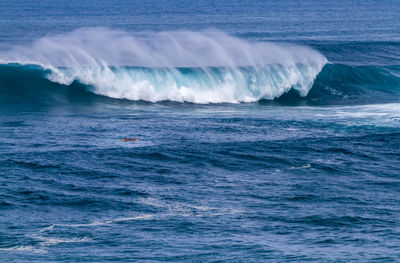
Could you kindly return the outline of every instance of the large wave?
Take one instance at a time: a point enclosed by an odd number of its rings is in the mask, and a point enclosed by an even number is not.
[[[15,63],[24,65],[28,64],[37,65],[46,70],[48,79],[59,84],[69,85],[75,81],[87,85],[93,93],[115,98],[122,98],[134,100],[144,100],[153,102],[166,100],[197,103],[242,102],[251,102],[263,99],[273,99],[278,97],[292,89],[302,96],[306,96],[310,90],[316,77],[328,60],[317,51],[307,47],[290,44],[262,42],[249,42],[218,31],[208,32],[150,32],[133,34],[106,28],[84,28],[67,34],[44,37],[28,45],[17,46],[0,54],[0,63],[5,64]]]
[[[326,64],[316,78],[311,89],[306,97],[302,97],[293,89],[274,100],[260,100],[259,103],[273,105],[348,105],[399,102],[400,96],[400,66],[352,66],[340,64]],[[113,99],[105,96],[99,96],[89,90],[94,88],[75,81],[69,85],[65,85],[50,81],[47,77],[53,73],[49,70],[44,70],[41,66],[12,64],[0,65],[0,108],[14,105],[44,106],[58,107],[62,105],[68,106],[93,105],[93,103],[120,104],[131,103],[126,100]]]

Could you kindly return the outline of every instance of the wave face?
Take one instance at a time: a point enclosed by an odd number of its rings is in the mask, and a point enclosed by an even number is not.
[[[345,105],[399,102],[400,94],[400,66],[352,66],[340,64],[326,64],[316,78],[307,96],[303,97],[294,89],[273,100],[261,100],[260,103],[284,105]],[[37,105],[51,105],[55,106],[71,104],[75,105],[90,104],[94,102],[118,103],[123,101],[97,95],[90,91],[100,92],[99,87],[84,85],[78,81],[74,81],[68,85],[64,85],[49,80],[48,77],[54,75],[53,71],[44,69],[40,66],[12,64],[0,65],[0,106],[5,103],[21,104],[21,103]],[[127,67],[123,70],[144,74],[148,77],[157,73],[165,78],[160,78],[159,82],[164,81],[172,70],[164,68],[150,69],[141,67],[131,68]],[[193,80],[206,73],[200,68],[178,68],[173,71]],[[215,76],[224,74],[224,68],[208,68]],[[237,69],[249,74],[251,73],[250,69],[244,67]],[[108,90],[104,89],[103,92],[119,92],[119,90]],[[133,96],[125,93],[124,97]],[[165,93],[165,97],[172,96]],[[155,94],[161,98],[161,94]],[[110,71],[116,70],[111,68]]]
[[[394,102],[399,102],[400,96],[400,65],[384,66],[354,66],[339,64],[327,64],[317,77],[311,90],[306,98],[294,98],[295,102],[305,101],[310,105],[344,105],[385,103]],[[279,98],[283,99],[286,95]]]
[[[67,34],[44,37],[30,45],[18,46],[0,54],[0,63],[7,64],[38,65],[46,71],[46,76],[50,81],[69,86],[75,81],[88,86],[91,92],[113,98],[121,98],[133,100],[142,100],[154,102],[168,100],[172,101],[201,103],[242,102],[252,102],[264,99],[272,100],[293,89],[301,96],[307,96],[316,77],[328,60],[318,52],[310,48],[296,45],[264,42],[249,42],[218,31],[212,32],[169,32],[129,34],[125,32],[104,28],[85,28]]]

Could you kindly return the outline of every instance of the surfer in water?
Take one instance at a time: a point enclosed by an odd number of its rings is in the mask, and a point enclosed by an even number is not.
[[[125,141],[138,141],[139,139],[138,140],[135,136],[131,138],[129,138],[125,137],[124,140]]]

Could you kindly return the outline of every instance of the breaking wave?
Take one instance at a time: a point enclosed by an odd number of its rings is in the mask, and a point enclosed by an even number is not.
[[[208,32],[150,32],[134,34],[106,28],[83,28],[67,34],[44,37],[29,45],[15,47],[0,54],[0,64],[35,65],[45,72],[45,77],[52,82],[64,85],[70,85],[76,82],[83,84],[91,91],[96,94],[118,99],[141,100],[154,102],[167,100],[182,102],[205,103],[217,103],[226,102],[233,103],[258,101],[264,99],[272,100],[281,96],[291,90],[295,90],[300,96],[306,96],[312,87],[315,79],[327,62],[326,58],[317,51],[307,47],[282,43],[258,42],[249,42],[218,31]]]

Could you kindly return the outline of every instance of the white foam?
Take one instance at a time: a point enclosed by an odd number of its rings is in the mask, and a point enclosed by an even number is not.
[[[30,245],[26,246],[16,246],[5,248],[0,248],[0,251],[18,251],[25,252],[40,253],[44,253],[48,252],[43,248],[41,247],[38,248]]]
[[[90,239],[85,237],[79,238],[75,238],[65,239],[49,237],[38,235],[34,234],[36,235],[27,235],[30,237],[39,240],[38,244],[34,246],[32,245],[20,246],[16,246],[5,248],[0,248],[0,251],[17,251],[35,253],[47,253],[47,252],[46,248],[55,245],[62,243],[75,243],[86,242],[90,241]]]
[[[46,248],[52,246],[62,243],[73,243],[88,242],[92,240],[86,237],[68,238],[63,238],[49,237],[44,233],[53,231],[57,227],[72,227],[70,228],[79,227],[89,227],[94,226],[105,225],[122,222],[136,220],[146,220],[151,219],[154,215],[144,214],[140,215],[128,217],[119,217],[112,219],[101,221],[95,221],[90,223],[74,224],[53,224],[40,230],[35,234],[27,235],[30,237],[36,239],[40,241],[38,245],[34,246],[16,246],[8,248],[0,248],[0,250],[4,250],[9,251],[13,250],[16,251],[24,251],[36,253],[45,253],[47,252]]]
[[[319,109],[319,113],[314,115],[322,119],[332,119],[336,122],[345,124],[353,126],[362,125],[370,125],[386,127],[400,127],[400,103],[389,103],[387,104],[377,104],[373,105],[353,106],[331,107],[323,108]]]
[[[301,166],[290,167],[289,170],[292,170],[305,169],[311,168],[311,164],[308,163],[308,164]]]
[[[62,243],[75,243],[86,242],[90,241],[90,239],[86,237],[78,238],[71,238],[67,239],[63,238],[56,238],[43,236],[37,235],[31,235],[31,237],[41,241],[40,245],[43,247],[56,245]]]
[[[155,198],[145,198],[141,199],[141,203],[152,206],[162,208],[167,210],[169,215],[180,216],[199,216],[197,217],[206,216],[214,216],[225,215],[229,214],[242,213],[242,210],[224,207],[221,208],[217,207],[213,207],[202,205],[195,205],[183,203],[175,202],[171,203],[167,203]]]
[[[83,227],[98,226],[127,221],[138,220],[148,220],[150,219],[154,216],[149,214],[143,214],[145,215],[140,215],[128,217],[120,217],[112,219],[101,221],[96,221],[88,223],[76,224],[53,224],[48,227],[43,228],[38,232],[46,232],[54,230],[55,227]]]

